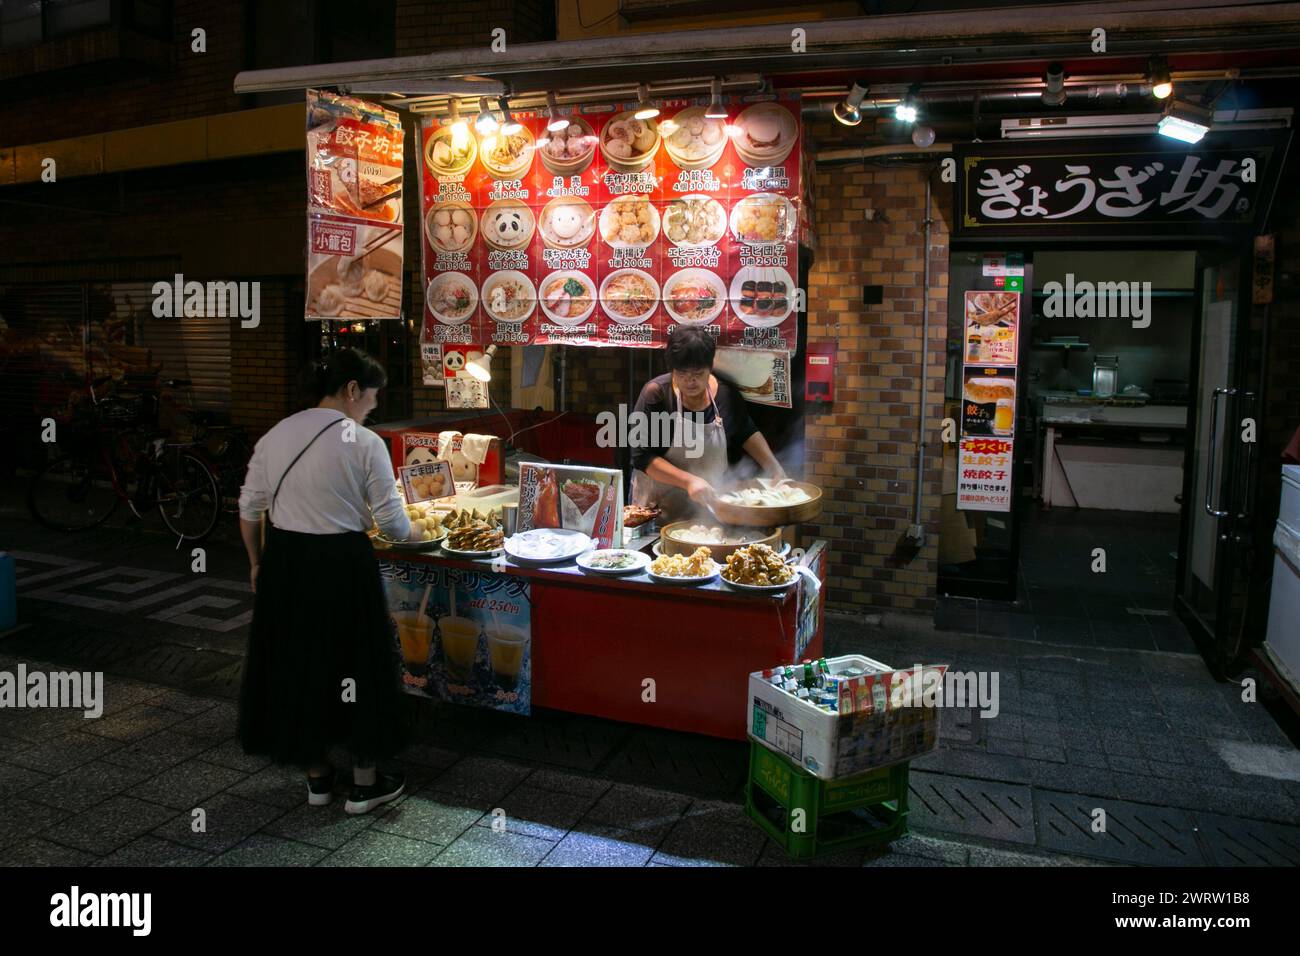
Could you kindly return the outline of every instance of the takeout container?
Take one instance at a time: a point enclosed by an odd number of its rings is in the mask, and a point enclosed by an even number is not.
[[[752,533],[754,539],[740,544],[726,545],[690,543],[676,539],[671,534],[676,530],[684,530],[703,522],[696,520],[685,520],[671,523],[660,530],[660,545],[662,552],[666,555],[680,554],[689,556],[699,547],[709,548],[712,559],[719,563],[725,563],[726,558],[739,549],[758,543],[765,544],[778,551],[781,545],[781,533],[779,528],[763,529],[768,532],[760,537],[757,531]],[[724,531],[745,531],[744,528],[724,528]]]
[[[791,485],[807,492],[810,496],[809,500],[793,505],[759,507],[742,505],[725,502],[718,498],[711,502],[712,510],[719,520],[725,524],[743,527],[776,527],[810,521],[820,515],[822,508],[822,489],[812,483],[791,480]],[[757,480],[751,480],[719,490],[719,495],[746,488],[762,487]]]

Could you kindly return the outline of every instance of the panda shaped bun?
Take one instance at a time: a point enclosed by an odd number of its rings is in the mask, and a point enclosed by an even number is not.
[[[531,212],[524,205],[510,205],[491,209],[484,214],[483,227],[485,236],[489,243],[500,248],[511,249],[519,248],[527,244],[532,235],[534,224]]]

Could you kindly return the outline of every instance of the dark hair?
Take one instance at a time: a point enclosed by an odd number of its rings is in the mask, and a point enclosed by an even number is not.
[[[702,329],[693,327],[678,327],[670,336],[666,352],[668,368],[673,371],[703,368],[712,368],[715,352],[714,338]]]
[[[354,379],[362,389],[373,388],[383,388],[387,383],[386,373],[382,365],[372,356],[356,348],[343,348],[322,355],[321,359],[314,365],[313,386],[312,391],[316,402],[327,396],[335,395]]]

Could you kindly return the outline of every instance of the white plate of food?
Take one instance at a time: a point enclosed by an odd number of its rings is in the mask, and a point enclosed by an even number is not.
[[[503,553],[504,534],[500,526],[490,524],[483,521],[470,521],[448,528],[441,549],[448,555],[465,558],[481,558],[497,556]]]
[[[482,300],[485,311],[497,323],[519,323],[527,319],[536,307],[536,291],[527,275],[516,270],[507,270],[491,274],[483,284]]]
[[[548,202],[543,208],[538,218],[538,228],[546,245],[558,249],[577,249],[587,245],[596,229],[596,213],[588,201],[575,197],[559,197]]]
[[[613,576],[632,574],[646,569],[651,562],[650,557],[642,552],[624,548],[589,551],[577,557],[577,564],[582,568],[593,573]]]
[[[765,167],[782,163],[788,157],[794,146],[798,133],[798,124],[793,114],[781,104],[773,102],[763,102],[747,107],[733,121],[732,141],[740,158],[750,167]]]
[[[788,564],[778,552],[763,544],[757,544],[738,550],[730,556],[721,571],[722,580],[730,587],[740,590],[760,592],[773,592],[782,591],[794,585],[798,579],[799,575],[794,565]]]
[[[497,179],[514,180],[523,178],[531,166],[535,145],[533,134],[525,127],[515,133],[507,134],[499,130],[491,135],[484,137],[480,146],[480,159],[484,167],[492,177]]]
[[[482,212],[480,227],[484,240],[490,247],[503,251],[523,250],[527,247],[533,236],[536,224],[533,211],[521,201],[516,199],[496,200]]]
[[[733,207],[730,218],[731,233],[739,243],[750,245],[760,245],[785,242],[793,238],[796,221],[796,214],[792,203],[785,197],[775,193],[757,193],[739,200]]]
[[[454,134],[452,127],[445,127],[435,132],[426,143],[425,152],[426,163],[436,178],[447,178],[461,176],[467,173],[473,164],[478,152],[478,144],[476,138],[467,131],[459,137]]]
[[[645,196],[627,196],[612,200],[603,207],[599,219],[599,226],[602,240],[613,249],[624,249],[643,248],[652,244],[659,234],[660,226],[660,214]]]
[[[445,325],[461,325],[474,315],[479,299],[479,294],[474,282],[470,277],[460,272],[446,272],[435,277],[429,284],[426,300],[427,305],[436,320]]]
[[[689,107],[660,124],[660,131],[664,138],[664,147],[670,157],[679,168],[690,170],[703,168],[713,165],[724,150],[727,142],[726,120],[706,117],[706,107]]]
[[[662,231],[674,245],[684,248],[701,248],[716,245],[728,230],[728,218],[725,208],[717,199],[706,195],[697,194],[684,196],[667,204],[662,217]]]
[[[709,548],[703,547],[697,549],[690,555],[661,555],[648,565],[645,572],[658,583],[677,585],[696,585],[706,583],[717,577],[721,569],[720,565],[711,559]]]
[[[722,279],[714,273],[704,269],[688,268],[671,275],[663,287],[663,299],[666,310],[672,318],[683,325],[705,325],[721,316],[726,301],[727,291]]]
[[[463,550],[449,547],[444,539],[441,550],[449,556],[470,559],[490,558],[499,556],[504,553],[504,549],[500,547],[488,550]]]
[[[505,553],[513,560],[524,564],[535,565],[556,563],[572,560],[592,548],[593,542],[589,536],[576,530],[551,528],[539,528],[520,532],[504,540]]]
[[[596,288],[592,279],[580,271],[562,271],[548,275],[542,280],[540,302],[543,313],[552,321],[561,326],[573,326],[581,324],[591,315],[596,303]]]
[[[653,314],[659,303],[660,293],[659,285],[653,277],[640,269],[619,269],[607,275],[601,284],[599,296],[602,308],[609,318],[620,325],[633,326],[643,323]]]
[[[474,210],[466,203],[455,201],[436,204],[430,210],[426,218],[426,233],[431,244],[437,252],[448,254],[468,251],[472,246],[478,230],[478,224]]]
[[[795,284],[787,270],[777,267],[748,266],[739,270],[732,279],[730,290],[731,305],[738,317],[748,325],[759,328],[768,328],[777,326],[788,317],[793,308]]]

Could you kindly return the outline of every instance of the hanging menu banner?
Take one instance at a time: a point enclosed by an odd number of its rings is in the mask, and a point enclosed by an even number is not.
[[[500,345],[555,344],[660,348],[679,326],[702,327],[723,346],[788,351],[796,349],[801,132],[799,97],[785,94],[727,98],[724,117],[708,117],[708,100],[667,100],[656,118],[636,119],[634,103],[584,106],[564,114],[568,127],[550,132],[545,113],[515,112],[516,128],[479,134],[469,122],[455,126],[427,117],[421,130],[421,194],[425,307],[422,343],[435,344],[480,342]]]
[[[307,91],[308,259],[305,317],[309,319],[381,319],[401,317],[403,246],[402,203],[403,131],[396,114],[364,101],[311,90]]]

